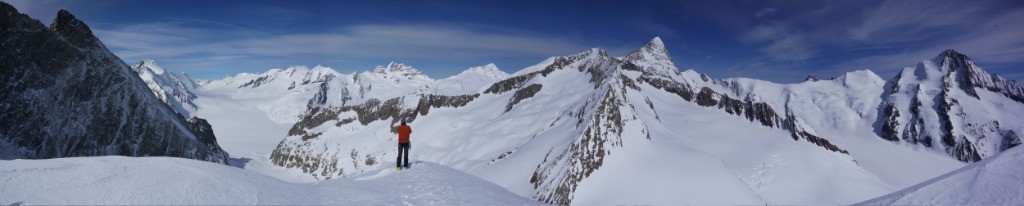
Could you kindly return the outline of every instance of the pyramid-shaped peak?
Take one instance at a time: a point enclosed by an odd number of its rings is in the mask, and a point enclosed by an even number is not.
[[[628,54],[627,58],[635,60],[640,58],[644,58],[655,57],[664,60],[670,59],[666,48],[663,42],[660,37],[655,37],[642,47]]]
[[[948,49],[939,54],[939,57],[947,57],[955,59],[965,59],[969,60],[970,58],[963,54],[953,49]]]
[[[645,46],[645,47],[652,48],[656,48],[661,50],[665,50],[665,46],[661,38],[656,36],[646,45]]]
[[[58,13],[57,17],[51,22],[50,29],[52,30],[69,42],[78,47],[83,48],[99,48],[106,49],[100,41],[93,34],[90,28],[83,22],[78,19],[67,10],[62,9]]]
[[[88,26],[83,23],[82,21],[78,20],[75,16],[65,9],[61,9],[58,13],[56,18],[52,21],[50,27],[54,30],[64,33],[69,32],[83,32],[91,35],[91,31]]]
[[[944,62],[946,58],[952,59],[953,61],[960,62],[964,62],[972,60],[967,56],[953,49],[947,49],[935,57],[933,60],[935,63],[940,64]]]
[[[947,49],[935,57],[935,58],[931,61],[937,65],[948,65],[949,67],[948,73],[959,68],[965,68],[972,64],[971,60],[968,56],[956,51],[952,49]]]
[[[679,72],[660,37],[654,37],[651,41],[642,47],[637,49],[626,56],[624,60],[631,62],[631,64],[638,66],[642,70],[649,73],[655,73],[661,75],[668,75]]]

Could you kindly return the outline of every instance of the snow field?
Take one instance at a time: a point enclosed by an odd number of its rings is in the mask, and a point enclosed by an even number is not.
[[[515,195],[491,183],[465,173],[429,162],[418,163],[411,169],[398,172],[392,167],[379,167],[362,175],[347,179],[327,180],[314,183],[290,183],[251,171],[213,163],[180,158],[158,157],[132,157],[106,156],[102,157],[81,157],[39,160],[6,160],[0,162],[0,204],[52,205],[57,204],[92,205],[364,205],[372,204],[399,205],[537,205],[541,203]]]

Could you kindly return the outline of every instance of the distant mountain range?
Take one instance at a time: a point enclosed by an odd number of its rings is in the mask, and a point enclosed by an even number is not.
[[[267,112],[281,122],[297,122],[270,156],[274,164],[298,169],[323,179],[355,175],[394,157],[393,129],[401,118],[408,120],[414,129],[414,151],[422,159],[442,163],[488,179],[522,195],[553,204],[634,203],[638,202],[669,203],[682,194],[694,203],[748,204],[846,204],[881,195],[926,179],[929,170],[982,159],[1020,144],[1021,118],[1020,86],[981,69],[962,54],[949,50],[906,70],[888,82],[867,69],[825,79],[811,78],[799,84],[779,84],[747,78],[714,79],[693,70],[679,71],[659,37],[623,57],[614,57],[599,48],[572,55],[553,57],[508,76],[491,65],[470,69],[456,76],[435,80],[406,65],[393,63],[363,73],[341,74],[325,67],[295,67],[258,74],[243,74],[204,83],[204,87],[235,88],[235,96],[280,95],[282,100],[267,107]],[[815,192],[830,187],[836,191],[824,197]],[[624,190],[645,192],[629,195],[613,192]]]

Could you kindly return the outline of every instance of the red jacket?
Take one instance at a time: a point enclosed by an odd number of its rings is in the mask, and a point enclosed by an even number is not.
[[[409,143],[409,136],[412,132],[411,128],[407,125],[401,125],[399,126],[398,126],[396,130],[397,130],[399,138],[399,143]]]

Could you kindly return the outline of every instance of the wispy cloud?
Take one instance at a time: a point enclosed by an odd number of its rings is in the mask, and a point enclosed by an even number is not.
[[[736,71],[745,70],[752,73],[769,68],[789,69],[800,72],[836,75],[856,69],[872,69],[884,76],[891,74],[906,66],[912,66],[920,60],[929,59],[946,49],[955,49],[969,55],[982,66],[991,65],[1003,66],[1024,64],[1024,38],[1019,37],[1024,31],[1024,11],[1019,3],[1000,2],[926,1],[882,1],[870,3],[859,2],[825,2],[808,5],[759,5],[754,15],[737,13],[730,16],[746,16],[748,21],[741,21],[736,39],[741,43],[755,48],[762,55],[749,57],[726,66]],[[765,78],[792,79],[784,76],[768,74]],[[766,8],[780,8],[773,11]]]
[[[1024,10],[1016,10],[984,20],[982,25],[973,27],[961,27],[970,29],[957,29],[957,36],[941,39],[910,49],[906,49],[897,53],[886,53],[857,58],[839,63],[835,68],[841,70],[852,68],[868,68],[885,73],[893,73],[906,66],[913,66],[918,61],[932,58],[946,49],[954,49],[966,54],[983,66],[988,65],[1011,64],[1024,65],[1024,39],[1019,36],[1024,33],[1024,22],[1019,20],[1024,18]],[[971,18],[977,18],[978,14],[974,14]]]
[[[760,10],[753,15],[758,18],[763,17],[770,14],[774,13],[777,10],[774,8],[772,8],[768,7],[770,8],[765,8]]]
[[[310,63],[315,64],[372,59],[411,60],[427,60],[453,62],[474,61],[478,64],[485,64],[496,58],[531,56],[543,57],[577,52],[586,49],[578,43],[509,32],[488,32],[486,28],[463,27],[444,25],[359,25],[341,28],[333,32],[268,35],[255,36],[239,34],[238,29],[224,30],[198,28],[185,26],[181,23],[155,23],[120,26],[112,28],[96,29],[96,33],[114,52],[127,61],[145,58],[169,60],[193,67],[237,64],[241,62],[252,65],[258,64],[267,59],[288,59],[294,61],[297,57],[314,62],[284,62],[292,64]],[[184,68],[193,72],[201,72],[203,68]]]
[[[802,61],[813,57],[814,53],[813,49],[806,41],[803,35],[792,32],[786,26],[776,25],[764,25],[755,27],[751,32],[745,34],[741,40],[745,42],[764,44],[764,46],[760,49],[763,53],[776,60],[787,61]]]
[[[975,22],[977,14],[985,8],[953,2],[945,2],[937,1],[924,5],[916,1],[884,1],[874,8],[868,10],[861,16],[861,21],[850,26],[847,30],[850,39],[862,41],[868,40],[878,43],[889,43],[903,41],[911,41],[923,39],[937,34],[934,29],[943,27]]]

